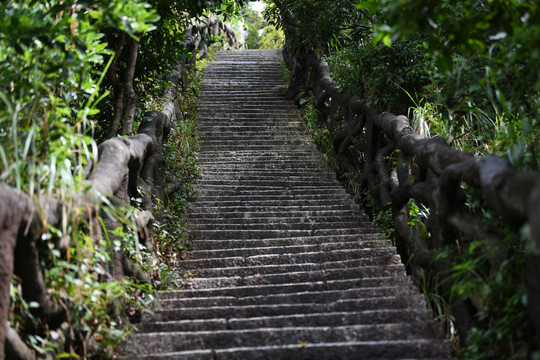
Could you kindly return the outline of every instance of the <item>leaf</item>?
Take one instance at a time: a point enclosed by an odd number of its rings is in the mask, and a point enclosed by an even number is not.
[[[74,358],[76,359],[80,357],[77,354],[73,353],[62,353],[55,356],[57,357],[55,358],[60,359],[70,359]]]
[[[392,42],[391,37],[389,34],[386,34],[383,38],[382,40],[384,45],[388,47],[391,47],[392,46]]]

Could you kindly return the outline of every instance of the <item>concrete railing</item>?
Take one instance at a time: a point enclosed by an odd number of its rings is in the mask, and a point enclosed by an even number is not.
[[[97,159],[87,166],[84,185],[85,190],[73,195],[73,205],[84,219],[87,228],[96,239],[104,236],[103,227],[99,219],[104,203],[110,204],[121,214],[130,203],[130,198],[143,196],[142,209],[136,214],[138,231],[142,242],[146,243],[148,249],[152,249],[151,230],[154,219],[151,213],[153,202],[160,200],[163,204],[166,197],[180,188],[177,180],[165,179],[162,169],[165,159],[164,146],[173,127],[182,117],[178,102],[179,83],[188,79],[184,70],[195,65],[196,53],[203,52],[206,56],[207,46],[205,34],[218,35],[222,30],[231,42],[236,38],[230,27],[216,18],[212,18],[196,25],[196,33],[191,26],[186,30],[187,38],[183,44],[193,55],[166,79],[173,85],[163,94],[162,111],[150,110],[143,116],[137,134],[129,137],[116,137],[106,140],[98,146]],[[37,243],[45,231],[44,224],[59,226],[66,214],[65,204],[54,198],[41,199],[41,209],[29,195],[24,194],[5,184],[0,183],[0,358],[34,358],[33,354],[20,339],[17,333],[6,324],[10,303],[10,286],[13,275],[20,277],[25,301],[39,303],[34,315],[45,320],[51,330],[58,328],[69,317],[64,307],[49,298],[46,286],[43,280],[37,248]],[[106,280],[118,280],[125,276],[131,276],[142,282],[149,282],[148,276],[134,263],[127,259],[121,250],[116,250],[106,268]],[[111,231],[123,226],[120,220],[103,215],[102,219],[108,238],[113,238]],[[57,246],[66,248],[69,244],[58,242]]]
[[[518,237],[520,228],[527,224],[530,229],[525,248],[525,278],[528,291],[528,304],[531,318],[538,334],[540,334],[540,172],[517,172],[506,159],[494,156],[479,157],[454,149],[439,137],[426,139],[416,133],[405,116],[375,111],[366,107],[366,100],[342,92],[332,81],[327,63],[318,59],[313,55],[292,55],[284,51],[284,59],[291,71],[291,82],[286,95],[298,99],[309,94],[313,96],[319,119],[329,130],[341,174],[361,171],[361,184],[373,200],[376,210],[391,209],[393,225],[396,232],[397,246],[413,274],[419,276],[419,268],[439,274],[443,290],[449,293],[453,281],[447,281],[457,254],[450,254],[446,257],[437,256],[446,246],[454,244],[458,237],[465,237],[482,242],[481,250],[489,261],[489,272],[497,271],[502,263],[510,257],[510,252],[498,233],[489,229],[467,209],[464,185],[480,194],[486,208],[494,212]],[[468,306],[456,296],[451,300],[458,330],[462,335],[477,324],[475,313],[481,309]],[[410,200],[425,207],[429,214],[424,223],[429,236],[423,236],[419,228],[410,225],[411,219],[407,205]]]

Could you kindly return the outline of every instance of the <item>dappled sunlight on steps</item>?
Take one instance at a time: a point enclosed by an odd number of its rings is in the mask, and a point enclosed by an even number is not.
[[[160,309],[144,318],[138,326],[140,331],[126,345],[127,358],[154,359],[441,359],[450,357],[450,348],[419,291],[408,277],[394,247],[368,220],[362,209],[349,197],[330,170],[322,162],[320,154],[304,129],[296,106],[282,96],[287,86],[282,78],[279,54],[276,50],[218,52],[216,61],[210,64],[205,72],[198,118],[201,147],[199,157],[203,177],[197,183],[198,198],[191,205],[186,219],[193,238],[193,250],[178,265],[179,283],[186,274],[193,274],[186,289],[160,292]]]

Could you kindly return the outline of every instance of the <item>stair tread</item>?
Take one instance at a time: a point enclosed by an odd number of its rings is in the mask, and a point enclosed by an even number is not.
[[[124,346],[129,358],[150,359],[265,359],[445,359],[450,357],[450,343],[442,337],[439,324],[435,322],[424,297],[406,273],[404,265],[391,241],[372,225],[362,208],[346,192],[310,137],[295,104],[283,97],[288,85],[281,79],[281,64],[277,50],[217,52],[216,60],[208,64],[203,78],[197,118],[199,135],[198,163],[202,175],[194,183],[195,193],[183,218],[193,246],[176,264],[178,289],[157,292],[158,305],[153,313],[143,314],[138,333]]]

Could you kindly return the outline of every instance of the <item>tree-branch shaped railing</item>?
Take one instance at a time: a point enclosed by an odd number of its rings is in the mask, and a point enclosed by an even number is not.
[[[235,32],[228,23],[223,22],[218,16],[213,16],[205,19],[204,21],[193,24],[186,28],[185,35],[186,33],[186,43],[190,45],[186,46],[192,53],[192,62],[195,62],[197,57],[206,59],[208,56],[208,45],[211,37],[224,36],[223,40],[233,49],[237,45],[237,37]],[[193,51],[193,50],[197,49],[197,51]]]
[[[438,256],[447,245],[455,244],[456,238],[465,236],[482,242],[481,249],[488,260],[490,271],[495,270],[508,258],[508,249],[499,236],[485,227],[466,207],[466,187],[480,192],[486,208],[495,212],[506,225],[517,233],[526,223],[531,229],[527,237],[525,275],[528,294],[528,308],[537,333],[540,334],[540,172],[517,172],[506,159],[494,156],[479,157],[454,149],[439,137],[427,139],[417,134],[411,126],[407,117],[368,109],[366,100],[342,92],[332,81],[327,63],[312,55],[292,55],[285,50],[284,59],[291,71],[291,80],[287,95],[297,99],[312,94],[319,118],[329,130],[341,174],[361,171],[361,186],[368,191],[376,210],[390,209],[398,246],[413,275],[419,275],[419,268],[439,274],[443,290],[450,294],[452,282],[449,278],[456,255]],[[452,302],[458,333],[464,335],[477,324],[476,315],[479,310],[477,304],[460,301],[456,295]],[[412,200],[430,210],[425,225],[430,237],[422,236],[421,230],[412,225],[407,204]]]
[[[71,207],[76,209],[95,239],[105,236],[114,239],[113,231],[123,225],[120,219],[103,214],[103,209],[112,205],[116,213],[126,213],[132,197],[143,196],[141,207],[136,214],[136,223],[140,239],[147,249],[152,249],[152,223],[155,219],[150,212],[156,202],[166,203],[166,199],[180,188],[178,179],[166,179],[164,171],[167,139],[175,124],[183,119],[178,100],[179,84],[187,79],[186,71],[195,65],[191,57],[168,76],[167,81],[173,85],[163,94],[163,109],[149,111],[144,114],[136,135],[128,137],[115,137],[102,142],[98,147],[97,158],[88,165],[83,186],[85,190],[73,195]],[[26,301],[39,304],[33,315],[45,320],[51,329],[57,329],[66,319],[68,315],[64,307],[50,298],[42,275],[37,248],[37,243],[45,231],[44,224],[59,228],[66,214],[66,204],[54,198],[43,198],[39,207],[32,198],[5,184],[0,183],[0,359],[8,358],[33,359],[34,355],[21,340],[16,332],[7,325],[7,317],[10,306],[10,286],[13,275],[17,275],[21,280],[23,295]],[[142,282],[149,282],[148,277],[139,266],[128,259],[121,249],[116,249],[107,267],[107,280],[119,280],[128,275]],[[183,45],[194,54],[207,51],[206,41],[189,36]],[[231,28],[213,20],[198,26],[198,32],[217,33],[221,27],[230,32]],[[69,246],[59,243],[58,248]],[[227,35],[232,38],[234,32]]]
[[[85,191],[74,195],[74,203],[95,238],[104,236],[100,222],[101,208],[107,203],[112,204],[120,213],[125,213],[130,203],[130,196],[138,196],[138,188],[142,188],[143,201],[142,208],[136,215],[139,234],[150,234],[153,219],[151,194],[164,201],[165,195],[163,191],[165,184],[161,168],[164,162],[163,144],[181,114],[177,102],[177,89],[180,72],[175,70],[168,79],[173,84],[164,96],[166,101],[162,111],[150,111],[145,114],[137,135],[129,137],[116,137],[105,141],[98,146],[98,160],[90,165],[84,183]],[[27,302],[33,301],[39,304],[35,315],[44,319],[52,329],[56,329],[66,318],[67,314],[64,308],[49,298],[45,284],[42,278],[37,249],[37,243],[44,231],[43,223],[59,228],[64,215],[64,203],[54,199],[43,199],[48,210],[43,219],[39,208],[30,197],[4,184],[0,184],[0,208],[1,250],[0,293],[2,297],[0,310],[0,357],[26,358],[33,355],[19,339],[16,333],[8,327],[6,336],[6,323],[9,306],[9,287],[14,273],[21,279],[23,296]],[[126,258],[121,249],[116,249],[107,268],[108,280],[118,280],[130,275],[141,282],[148,283],[149,279],[139,266]],[[113,230],[123,226],[121,221],[113,217],[102,216],[106,232],[112,237]],[[142,236],[148,248],[152,250],[150,236]]]

